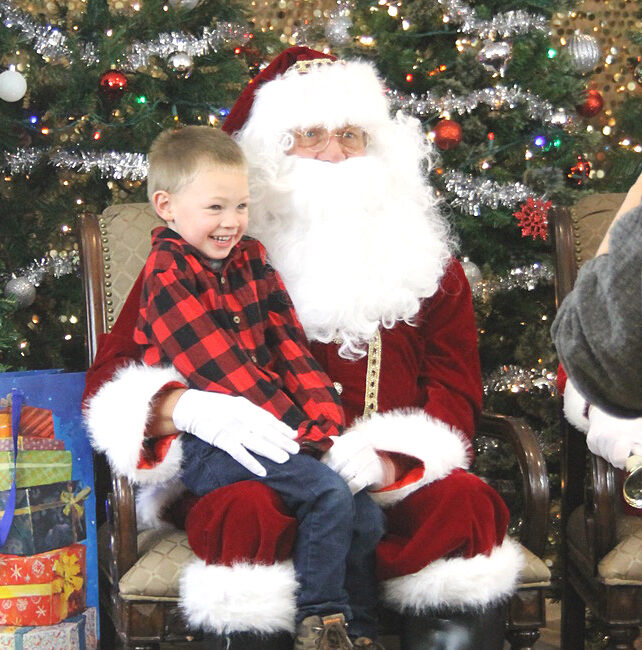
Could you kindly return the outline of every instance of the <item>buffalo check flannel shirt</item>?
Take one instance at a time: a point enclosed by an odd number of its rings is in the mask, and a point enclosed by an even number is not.
[[[331,381],[309,351],[305,335],[280,277],[267,261],[265,249],[256,239],[244,238],[235,246],[220,268],[214,269],[204,256],[171,229],[160,227],[152,232],[152,248],[145,267],[139,315],[134,340],[143,348],[143,361],[150,365],[171,363],[186,379],[190,387],[244,397],[268,411],[297,431],[301,450],[319,456],[332,445],[329,435],[341,435],[344,424],[343,409]]]

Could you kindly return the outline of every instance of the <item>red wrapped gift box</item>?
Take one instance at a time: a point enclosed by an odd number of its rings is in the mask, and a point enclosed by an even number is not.
[[[31,406],[23,406],[21,410],[21,415],[19,429],[19,434],[25,436],[30,436],[42,438],[54,438],[54,428],[52,411],[50,410]],[[12,437],[11,424],[11,408],[0,409],[0,437]]]
[[[82,544],[74,544],[59,549],[31,556],[0,555],[0,625],[52,625],[84,610],[86,605],[86,547]]]

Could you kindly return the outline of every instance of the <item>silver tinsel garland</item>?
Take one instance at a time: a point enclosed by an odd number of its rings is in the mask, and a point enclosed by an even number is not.
[[[42,157],[49,157],[49,162],[58,168],[72,170],[81,173],[87,173],[96,167],[104,178],[138,180],[144,180],[147,176],[148,165],[146,154],[138,153],[108,151],[104,152],[70,151],[60,150],[53,152],[43,148],[19,148],[14,152],[4,152],[1,156],[5,159],[2,168],[14,174],[31,172]]]
[[[497,38],[505,38],[527,33],[534,30],[541,31],[547,31],[549,27],[546,17],[541,15],[532,15],[524,11],[510,11],[497,14],[490,20],[479,19],[474,9],[460,0],[436,0],[443,9],[448,21],[458,25],[458,31],[467,34],[474,34],[483,39],[488,38],[493,40]]]
[[[147,176],[148,164],[146,155],[141,153],[113,152],[95,152],[79,151],[75,152],[59,151],[51,155],[51,163],[56,167],[73,170],[82,173],[88,172],[95,168],[99,169],[103,178],[138,180],[144,180]]]
[[[555,394],[557,376],[556,372],[543,367],[526,369],[510,363],[497,369],[487,376],[483,384],[484,394],[503,392],[530,392],[534,390],[546,391],[551,394]]]
[[[80,264],[79,252],[75,250],[63,251],[54,255],[47,253],[44,257],[39,260],[35,260],[26,267],[20,269],[16,269],[9,273],[0,274],[0,285],[3,285],[12,278],[24,278],[35,287],[39,286],[45,276],[50,275],[56,278],[73,273],[79,268]]]
[[[34,147],[32,148],[18,148],[13,152],[6,151],[2,152],[0,160],[4,161],[1,168],[7,170],[12,174],[30,173],[41,158],[47,153],[47,149]]]
[[[482,280],[471,285],[471,290],[474,298],[484,301],[488,300],[494,293],[500,292],[511,291],[517,289],[532,291],[540,284],[551,284],[554,280],[555,273],[553,268],[547,264],[536,262],[528,265],[512,269],[505,275]]]
[[[496,109],[506,106],[511,109],[520,104],[524,104],[529,118],[562,125],[570,122],[569,118],[563,108],[556,108],[549,102],[529,92],[523,90],[516,85],[510,88],[499,85],[473,91],[468,95],[458,96],[449,91],[445,96],[437,97],[432,93],[428,92],[418,96],[414,94],[405,95],[395,90],[389,90],[387,94],[391,101],[391,109],[401,109],[418,117],[435,116],[445,112],[455,112],[459,114],[469,113],[476,109],[481,103]]]
[[[50,25],[43,25],[33,20],[30,15],[17,8],[12,7],[11,3],[2,1],[0,5],[0,18],[6,27],[12,29],[18,29],[27,40],[31,41],[36,52],[46,59],[54,59],[71,56],[71,51],[66,44],[67,37],[56,28]]]
[[[490,179],[473,177],[458,171],[449,171],[442,176],[446,190],[454,195],[451,205],[470,215],[481,216],[481,206],[487,206],[495,209],[501,206],[512,208],[525,201],[529,197],[538,198],[530,188],[518,182],[502,184]]]
[[[146,154],[109,151],[105,152],[71,151],[60,150],[52,153],[43,148],[20,148],[13,152],[4,152],[0,158],[5,160],[1,166],[12,174],[29,173],[42,157],[50,156],[49,160],[55,167],[86,173],[95,168],[99,169],[103,178],[142,180],[146,179],[148,166]],[[451,204],[466,213],[476,216],[481,214],[482,206],[496,208],[500,206],[512,208],[523,202],[529,197],[538,198],[531,189],[520,183],[511,183],[503,184],[487,179],[469,176],[457,171],[449,171],[442,176],[446,190],[454,195]]]
[[[199,37],[181,32],[162,33],[155,40],[147,42],[134,42],[126,51],[118,63],[123,70],[132,71],[148,65],[152,56],[164,58],[177,51],[185,52],[193,56],[201,56],[210,52],[215,52],[223,45],[247,41],[249,37],[248,29],[238,24],[224,22],[217,24],[215,28],[204,27]],[[67,37],[58,29],[50,25],[43,25],[37,22],[28,14],[16,8],[12,7],[10,3],[3,0],[0,4],[0,19],[8,28],[17,29],[31,42],[36,52],[47,60],[68,59],[71,63],[72,53],[67,43]],[[89,66],[100,63],[94,44],[86,42],[81,44],[80,60]]]

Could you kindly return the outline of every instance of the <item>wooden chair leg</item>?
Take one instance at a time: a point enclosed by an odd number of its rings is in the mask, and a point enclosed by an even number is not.
[[[607,626],[608,640],[608,648],[614,650],[634,650],[634,642],[639,635],[639,626]]]
[[[506,638],[510,644],[511,650],[532,650],[536,642],[540,636],[539,628],[534,628],[532,629],[509,629],[506,633]]]
[[[565,650],[584,650],[585,628],[585,616],[586,612],[584,603],[569,581],[565,581],[563,588],[561,607],[561,647]]]

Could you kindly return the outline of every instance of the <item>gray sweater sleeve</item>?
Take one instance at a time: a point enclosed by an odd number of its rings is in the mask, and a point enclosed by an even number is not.
[[[553,338],[562,365],[580,393],[590,402],[619,417],[639,417],[642,413],[642,205],[623,216],[612,228],[609,243],[609,252],[585,263],[580,270],[573,290],[565,299],[559,309],[552,327]]]

